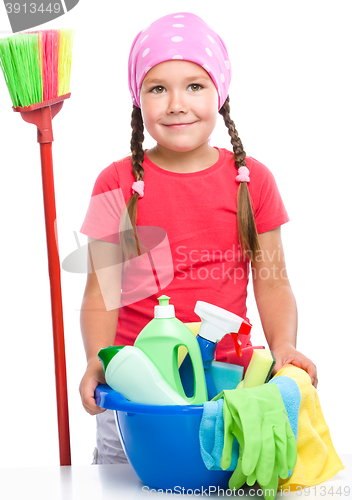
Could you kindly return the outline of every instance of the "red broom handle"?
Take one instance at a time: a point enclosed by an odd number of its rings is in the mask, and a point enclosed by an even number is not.
[[[59,256],[55,230],[56,218],[56,211],[52,152],[53,135],[52,130],[52,118],[62,109],[63,100],[71,96],[67,94],[53,100],[33,105],[26,108],[14,108],[14,111],[19,111],[24,120],[37,126],[37,134],[40,145],[44,207],[48,258],[48,266],[50,282],[52,315],[56,387],[58,427],[60,460],[61,467],[71,465],[68,403],[66,369],[64,334],[61,285],[61,277]]]
[[[69,427],[68,402],[64,335],[61,284],[61,277],[59,255],[56,241],[55,230],[56,214],[53,169],[52,150],[52,143],[41,143],[40,149],[42,172],[43,192],[46,230],[48,257],[48,266],[50,282],[52,315],[55,366],[57,409],[59,442],[60,454],[60,464],[66,466],[71,465],[70,440]]]

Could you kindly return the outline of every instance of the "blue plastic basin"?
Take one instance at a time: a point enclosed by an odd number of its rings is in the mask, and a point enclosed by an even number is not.
[[[206,490],[212,487],[227,489],[232,472],[219,470],[207,470],[201,456],[199,438],[199,428],[202,416],[203,406],[190,405],[180,406],[149,405],[130,402],[107,385],[98,385],[95,395],[96,401],[100,407],[115,410],[117,417],[117,423],[126,455],[134,471],[140,480],[151,489],[169,489],[177,491],[183,488],[187,490]]]

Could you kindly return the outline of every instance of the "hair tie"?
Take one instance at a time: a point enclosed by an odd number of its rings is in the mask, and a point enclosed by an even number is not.
[[[144,181],[140,180],[138,181],[133,183],[132,186],[132,190],[133,194],[137,192],[141,198],[144,196]]]
[[[250,182],[249,173],[249,171],[247,167],[243,166],[238,169],[239,176],[238,174],[236,177],[236,181],[239,182]]]

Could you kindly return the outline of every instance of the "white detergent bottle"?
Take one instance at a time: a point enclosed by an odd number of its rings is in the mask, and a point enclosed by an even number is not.
[[[99,350],[98,356],[102,363],[105,373],[105,378],[108,385],[114,390],[123,395],[126,399],[143,404],[156,405],[188,405],[189,403],[179,394],[164,380],[159,371],[150,359],[139,348],[132,346],[125,346],[119,350],[115,345]]]

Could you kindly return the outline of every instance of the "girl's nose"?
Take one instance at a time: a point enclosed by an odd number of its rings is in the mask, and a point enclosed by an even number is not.
[[[169,93],[168,109],[168,113],[175,113],[186,112],[188,111],[188,107],[185,99],[181,92],[177,91],[173,91]]]

